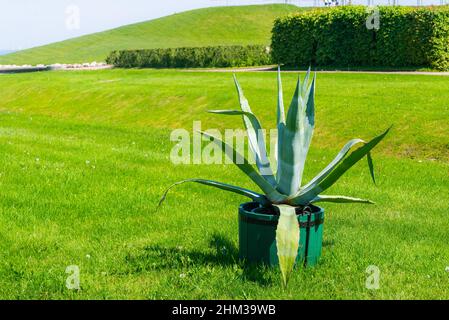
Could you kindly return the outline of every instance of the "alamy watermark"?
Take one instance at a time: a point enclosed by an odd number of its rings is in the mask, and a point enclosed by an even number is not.
[[[381,273],[379,268],[375,265],[371,265],[367,267],[366,271],[367,275],[368,275],[366,279],[365,286],[368,290],[376,290],[380,289],[380,277]]]
[[[79,30],[81,27],[81,11],[79,6],[75,5],[70,5],[66,7],[65,13],[66,17],[65,21],[65,25],[67,29],[72,31],[75,30]]]
[[[80,270],[79,266],[75,265],[71,265],[66,268],[65,272],[70,275],[66,278],[66,288],[70,290],[80,290]]]
[[[197,165],[202,164],[244,164],[246,161],[250,164],[262,164],[261,168],[268,167],[269,162],[273,162],[276,160],[278,131],[275,129],[269,130],[269,134],[266,130],[258,130],[254,132],[251,141],[255,144],[245,143],[248,137],[246,131],[239,129],[226,129],[223,136],[221,131],[214,129],[205,130],[203,135],[200,120],[193,122],[193,131],[192,133],[185,129],[177,129],[173,131],[170,136],[170,140],[177,143],[172,149],[170,155],[170,159],[173,164],[193,164]],[[269,141],[269,153],[267,152],[265,142]],[[266,174],[262,171],[261,174]]]
[[[376,6],[368,6],[366,9],[366,14],[367,12],[368,16],[366,20],[366,28],[369,30],[376,30],[376,31],[380,29],[380,15],[379,8]]]

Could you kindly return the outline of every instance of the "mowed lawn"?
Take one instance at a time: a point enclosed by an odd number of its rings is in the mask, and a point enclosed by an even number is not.
[[[173,145],[169,138],[172,129],[185,128],[192,131],[192,121],[201,120],[204,129],[242,128],[241,119],[205,114],[207,109],[234,109],[238,106],[230,73],[212,73],[140,70],[112,70],[93,72],[54,72],[0,76],[0,299],[222,299],[449,299],[449,215],[449,77],[400,75],[338,74],[317,74],[317,127],[305,174],[310,178],[322,169],[348,140],[357,137],[368,139],[394,124],[390,135],[374,153],[378,184],[372,185],[365,160],[352,170],[328,193],[370,198],[376,202],[375,206],[325,204],[326,214],[323,255],[318,267],[296,270],[287,290],[282,288],[278,270],[255,266],[247,267],[238,261],[238,206],[245,198],[197,185],[184,185],[173,191],[160,211],[155,212],[157,202],[166,187],[176,181],[196,176],[256,188],[232,165],[172,165],[168,159]],[[276,73],[243,73],[238,75],[253,108],[266,128],[274,128],[276,99]],[[78,265],[81,273],[81,291],[66,289],[66,267]],[[380,269],[380,289],[366,289],[367,268],[372,264]],[[291,98],[297,74],[284,74],[286,103]]]

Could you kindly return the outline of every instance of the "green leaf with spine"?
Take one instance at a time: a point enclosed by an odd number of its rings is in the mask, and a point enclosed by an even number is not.
[[[235,75],[234,76],[234,80],[237,91],[242,112],[243,122],[246,129],[251,150],[256,161],[256,165],[261,173],[272,186],[276,186],[276,181],[273,174],[270,163],[267,156],[266,148],[262,128],[259,121],[255,115],[253,114],[248,101],[244,95],[243,91]],[[221,113],[223,114],[238,115],[237,113]]]
[[[205,132],[200,132],[203,136],[210,139],[211,141],[219,146],[229,159],[231,159],[237,167],[247,175],[264,193],[269,200],[273,203],[283,203],[287,197],[280,193],[262,176],[257,172],[245,157],[236,151],[234,147],[224,142],[220,139],[209,134]]]
[[[221,115],[236,116],[242,116],[247,133],[250,147],[256,160],[257,170],[240,154],[231,146],[219,139],[204,132],[200,134],[218,144],[222,150],[237,166],[243,172],[261,189],[262,193],[255,192],[247,189],[214,181],[201,179],[189,179],[174,184],[165,192],[160,202],[162,204],[170,190],[177,185],[189,182],[199,183],[248,197],[263,207],[277,206],[280,210],[281,214],[276,235],[278,246],[278,253],[284,285],[287,284],[296,259],[297,250],[292,243],[299,242],[299,228],[296,217],[292,218],[292,213],[295,207],[305,207],[311,204],[322,202],[374,204],[369,200],[345,196],[321,195],[332,186],[353,166],[366,156],[371,176],[375,184],[374,167],[371,152],[386,136],[391,128],[368,142],[358,139],[351,140],[344,146],[333,161],[308,183],[301,187],[302,177],[315,125],[315,98],[316,78],[315,74],[310,84],[310,68],[303,83],[298,79],[296,90],[286,117],[284,108],[281,75],[279,68],[278,70],[277,126],[278,130],[277,153],[277,173],[273,174],[271,165],[268,159],[264,136],[261,132],[262,128],[260,122],[252,111],[235,76],[234,77],[239,99],[241,111],[233,110],[213,110],[209,112]],[[292,251],[295,251],[295,259],[289,259]],[[351,152],[356,145],[362,145],[357,149]]]
[[[164,202],[169,191],[173,188],[179,185],[187,183],[196,183],[205,185],[217,188],[235,193],[252,199],[252,200],[261,204],[269,205],[271,203],[266,196],[247,189],[211,180],[199,179],[188,179],[175,183],[168,188],[164,193],[164,194],[160,200],[158,207]]]
[[[284,286],[287,286],[297,258],[300,238],[300,231],[295,208],[288,205],[276,205],[280,212],[280,215],[276,232],[276,243],[278,258]]]
[[[277,123],[278,137],[276,155],[277,166],[277,170],[276,179],[278,185],[279,183],[279,179],[280,175],[279,175],[281,168],[281,162],[278,160],[282,157],[281,153],[283,149],[283,140],[285,124],[285,111],[283,97],[283,90],[281,77],[280,66],[278,68],[278,92],[277,115]]]
[[[280,155],[277,162],[280,162],[279,171],[277,174],[278,178],[278,190],[284,194],[290,196],[295,194],[298,190],[301,184],[304,167],[311,141],[314,129],[314,117],[315,113],[314,106],[315,84],[316,79],[315,76],[309,88],[305,90],[302,89],[308,86],[301,86],[300,78],[298,78],[297,84],[294,96],[289,109],[285,125],[282,131],[282,145],[280,149]],[[307,72],[306,80],[309,76],[310,72]]]

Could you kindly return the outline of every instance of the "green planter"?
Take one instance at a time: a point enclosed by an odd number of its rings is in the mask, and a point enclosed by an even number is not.
[[[279,216],[263,213],[263,209],[256,202],[249,202],[241,205],[239,209],[239,258],[250,263],[262,263],[271,266],[276,266],[279,264],[277,255],[276,240],[276,230]],[[297,263],[303,263],[304,265],[313,266],[317,263],[321,255],[324,217],[324,209],[314,206],[310,206],[312,213],[308,214],[298,215],[298,221],[300,224],[300,245]]]

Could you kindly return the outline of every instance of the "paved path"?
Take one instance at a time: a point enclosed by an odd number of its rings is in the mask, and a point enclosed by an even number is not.
[[[45,66],[41,67],[34,66],[31,66],[27,67],[14,67],[4,68],[0,68],[0,74],[20,73],[37,72],[50,70],[49,67]]]
[[[114,67],[111,65],[98,65],[94,66],[72,65],[51,65],[47,66],[0,66],[0,74],[5,73],[26,73],[30,72],[49,71],[63,70],[66,71],[83,71],[87,70],[90,71],[110,69]]]

